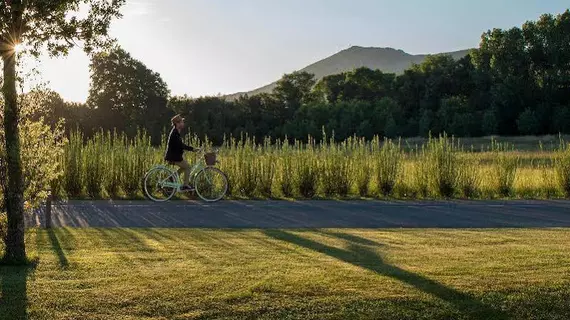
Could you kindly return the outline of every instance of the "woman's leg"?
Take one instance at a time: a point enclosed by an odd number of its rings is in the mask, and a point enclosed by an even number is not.
[[[190,166],[186,160],[182,160],[184,161],[174,163],[180,168],[178,171],[179,175],[184,174],[184,178],[183,182],[184,186],[188,186],[189,184],[190,169],[191,170]]]

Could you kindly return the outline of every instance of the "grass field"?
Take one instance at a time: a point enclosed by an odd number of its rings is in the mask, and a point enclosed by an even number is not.
[[[267,140],[260,144],[247,137],[227,140],[219,151],[219,168],[227,174],[229,181],[229,198],[244,199],[299,199],[318,198],[322,199],[387,198],[407,199],[448,198],[492,199],[503,198],[546,199],[570,197],[570,148],[564,137],[546,136],[547,137],[489,138],[457,139],[442,137],[429,140],[423,139],[385,140],[378,137],[369,142],[355,137],[342,142],[326,141],[308,143]],[[51,186],[52,192],[58,197],[76,199],[143,199],[142,180],[146,172],[156,164],[164,164],[163,158],[165,146],[153,147],[148,137],[141,133],[133,140],[117,135],[99,134],[86,142],[80,135],[72,135],[59,161],[62,174]],[[201,141],[196,137],[188,138],[188,144],[213,149],[207,140]],[[195,159],[193,153],[185,157],[192,163]]]
[[[568,319],[570,315],[570,229],[428,230],[243,230],[160,229],[55,229],[30,232],[27,249],[38,261],[34,267],[0,267],[0,319],[322,319]]]

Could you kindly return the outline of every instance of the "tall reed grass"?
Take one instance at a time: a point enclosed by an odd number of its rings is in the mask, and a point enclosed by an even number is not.
[[[449,198],[540,197],[551,198],[563,196],[570,197],[570,150],[565,143],[555,152],[520,153],[510,146],[491,141],[487,152],[463,151],[456,140],[447,136],[431,137],[424,145],[402,148],[400,142],[376,137],[368,142],[355,136],[339,143],[331,139],[323,139],[318,143],[309,136],[308,143],[292,140],[273,141],[268,139],[259,144],[246,135],[237,138],[229,136],[219,150],[219,166],[228,176],[230,184],[230,197],[245,198],[329,198],[364,197]],[[143,196],[141,183],[144,175],[153,165],[163,163],[166,139],[158,146],[153,146],[148,135],[141,131],[134,140],[121,134],[100,132],[90,139],[86,139],[79,133],[72,133],[60,159],[64,174],[52,184],[52,192],[66,198],[139,198]],[[188,145],[211,147],[211,142],[191,135],[185,138]],[[194,154],[185,154],[190,163],[195,160]]]

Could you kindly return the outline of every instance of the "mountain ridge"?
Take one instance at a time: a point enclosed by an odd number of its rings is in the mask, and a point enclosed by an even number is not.
[[[330,56],[315,62],[297,71],[312,73],[317,81],[326,76],[349,71],[362,67],[381,70],[382,72],[389,73],[401,74],[415,63],[421,63],[428,56],[437,54],[410,54],[402,50],[389,47],[374,47],[352,46],[336,53]],[[243,95],[253,95],[261,93],[268,93],[272,91],[278,81],[269,84],[250,91],[233,93],[225,96],[226,99],[231,100],[235,99]],[[467,55],[471,49],[454,51],[439,53],[440,54],[450,55],[455,59],[459,59]]]

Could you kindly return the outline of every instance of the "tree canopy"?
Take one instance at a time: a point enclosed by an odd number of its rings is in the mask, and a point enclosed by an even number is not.
[[[16,47],[21,47],[27,53],[37,57],[45,50],[52,55],[64,55],[79,42],[86,52],[105,47],[109,42],[108,31],[111,20],[120,16],[119,8],[126,0],[5,0],[0,3],[0,50],[3,62],[3,86],[2,90],[4,99],[3,121],[5,156],[4,169],[7,183],[4,194],[4,201],[8,223],[4,261],[11,263],[20,263],[26,260],[24,237],[25,228],[23,216],[24,212],[24,194],[25,186],[22,168],[20,129],[21,116],[16,89],[17,75]]]
[[[422,63],[412,66],[400,75],[364,68],[327,76],[317,81],[311,73],[299,72],[284,75],[277,83],[273,92],[227,100],[223,97],[208,97],[192,98],[185,96],[170,97],[166,107],[157,102],[155,111],[163,110],[164,114],[180,113],[185,114],[190,131],[201,136],[206,135],[216,143],[221,143],[224,137],[246,133],[261,141],[264,137],[306,139],[308,135],[319,138],[323,132],[338,139],[356,135],[369,138],[376,134],[388,136],[425,136],[444,132],[457,136],[544,134],[570,133],[570,10],[558,15],[543,15],[539,19],[508,30],[494,29],[482,34],[480,46],[461,59],[456,60],[446,55],[430,55]],[[92,65],[93,80],[90,99],[87,108],[72,108],[72,116],[98,120],[90,124],[90,128],[115,128],[120,131],[133,132],[132,125],[137,125],[156,135],[160,125],[148,125],[157,118],[167,126],[168,121],[151,112],[136,113],[139,106],[151,107],[146,97],[152,96],[166,99],[167,89],[159,76],[138,62],[134,63],[128,53],[123,51],[115,56],[125,68],[102,64],[112,53],[95,56]],[[115,122],[114,109],[121,109],[128,121]],[[100,108],[101,115],[94,117],[93,109]],[[112,81],[105,84],[110,90],[100,90],[104,81]]]

